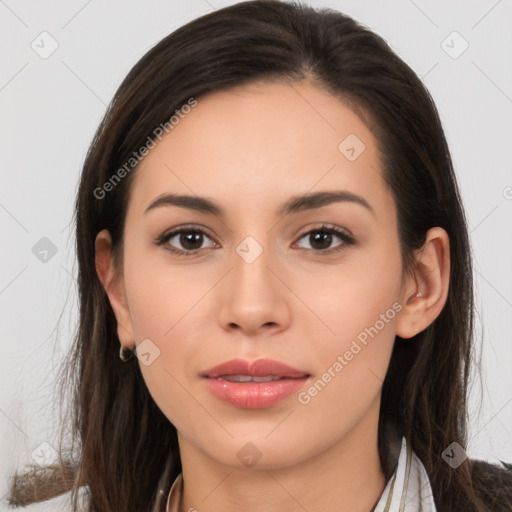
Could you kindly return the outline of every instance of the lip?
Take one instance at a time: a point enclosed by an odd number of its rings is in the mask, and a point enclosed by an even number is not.
[[[234,375],[239,374],[253,376],[262,376],[275,375],[281,377],[289,378],[293,379],[308,376],[308,372],[299,370],[281,362],[266,358],[261,358],[251,362],[243,359],[235,359],[222,363],[203,372],[201,376],[212,378],[216,378],[227,375]]]
[[[201,374],[209,390],[218,398],[224,402],[239,408],[252,409],[260,409],[270,407],[276,404],[293,393],[299,391],[310,378],[310,374],[274,360],[268,359],[258,359],[251,362],[240,359],[235,359],[216,366],[206,371]],[[275,375],[281,380],[266,382],[232,382],[220,379],[220,377],[238,374],[254,376],[262,376]]]

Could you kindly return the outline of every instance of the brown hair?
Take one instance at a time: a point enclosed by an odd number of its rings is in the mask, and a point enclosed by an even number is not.
[[[95,194],[155,131],[192,97],[199,98],[208,92],[263,80],[293,82],[308,79],[367,115],[381,151],[384,176],[396,202],[404,267],[408,270],[414,250],[423,246],[427,229],[440,225],[450,237],[451,279],[447,303],[435,322],[406,343],[397,337],[383,389],[379,425],[379,451],[383,468],[387,467],[385,421],[396,424],[425,466],[439,511],[490,511],[512,506],[512,478],[509,472],[469,459],[453,470],[440,455],[454,441],[466,448],[467,397],[473,346],[473,291],[471,257],[466,221],[443,129],[431,96],[414,72],[393,52],[383,39],[341,12],[274,0],[259,0],[235,4],[196,19],[168,35],[140,59],[120,85],[92,141],[83,168],[75,208],[80,313],[75,342],[64,364],[61,393],[72,390],[71,413],[72,452],[77,443],[80,456],[76,462],[63,458],[50,477],[32,479],[15,476],[9,500],[14,504],[25,504],[30,490],[44,499],[71,489],[76,511],[78,486],[88,485],[88,511],[148,511],[165,506],[159,498],[162,482],[166,493],[181,469],[176,430],[156,405],[145,386],[138,364],[123,364],[118,357],[119,343],[113,311],[95,270],[95,236],[102,229],[110,230],[118,266],[121,262],[124,223],[134,169],[101,200]]]

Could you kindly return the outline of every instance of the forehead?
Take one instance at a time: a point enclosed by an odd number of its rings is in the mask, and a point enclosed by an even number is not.
[[[387,192],[381,174],[376,140],[360,117],[343,102],[326,91],[308,82],[292,83],[260,82],[227,90],[215,91],[198,98],[196,106],[181,113],[180,120],[144,158],[135,174],[131,197],[135,208],[142,209],[153,199],[164,192],[204,195],[217,197],[220,202],[234,203],[243,208],[256,208],[259,199],[269,203],[285,201],[289,196],[319,189],[342,188],[374,198]]]

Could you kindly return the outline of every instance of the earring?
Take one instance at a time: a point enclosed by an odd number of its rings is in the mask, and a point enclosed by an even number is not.
[[[125,362],[129,361],[132,357],[133,356],[133,352],[130,348],[126,347],[124,347],[121,343],[120,348],[119,356],[122,361]]]

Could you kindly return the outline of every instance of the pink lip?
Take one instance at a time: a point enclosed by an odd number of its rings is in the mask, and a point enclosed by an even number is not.
[[[255,409],[270,407],[276,404],[288,396],[302,388],[311,375],[306,372],[301,371],[279,362],[268,359],[260,359],[250,362],[240,359],[235,359],[216,366],[202,373],[209,390],[219,399],[236,407],[242,408]],[[255,376],[264,376],[273,375],[283,378],[279,380],[268,382],[232,382],[219,379],[219,377],[237,374]]]
[[[222,363],[205,371],[200,375],[206,377],[215,378],[227,375],[235,375],[237,374],[255,376],[262,376],[275,375],[280,377],[297,378],[308,376],[308,372],[300,370],[274,360],[264,358],[252,361],[252,362],[241,359],[235,359]]]

